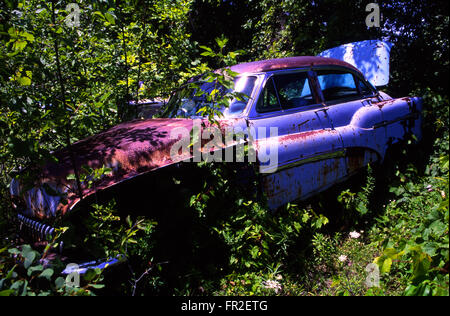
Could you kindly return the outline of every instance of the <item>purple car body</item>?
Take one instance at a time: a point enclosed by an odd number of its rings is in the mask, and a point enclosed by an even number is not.
[[[389,147],[411,135],[421,139],[421,121],[422,99],[418,97],[392,98],[376,89],[357,68],[341,60],[331,58],[303,56],[253,62],[230,67],[245,82],[243,90],[250,97],[245,104],[237,102],[224,111],[224,117],[217,119],[222,128],[231,126],[252,129],[257,153],[257,163],[261,161],[258,150],[265,144],[275,142],[278,148],[276,169],[266,170],[264,163],[260,164],[260,186],[267,199],[268,207],[273,210],[289,202],[310,197],[349,177],[370,163],[383,160]],[[108,165],[113,173],[102,178],[93,186],[82,185],[80,196],[74,180],[67,177],[74,172],[68,150],[64,148],[54,153],[59,162],[46,165],[32,190],[23,190],[19,182],[14,179],[11,185],[11,194],[21,222],[39,236],[44,237],[51,228],[48,224],[55,218],[69,213],[84,199],[140,176],[178,164],[170,155],[170,149],[177,140],[169,137],[174,128],[193,129],[195,123],[191,115],[184,118],[159,118],[127,122],[73,144],[72,149],[77,167],[87,165],[93,169]],[[276,128],[277,132],[272,138],[260,133],[261,128]],[[55,195],[45,189],[45,185],[55,191],[61,194]],[[65,195],[65,204],[60,195]]]

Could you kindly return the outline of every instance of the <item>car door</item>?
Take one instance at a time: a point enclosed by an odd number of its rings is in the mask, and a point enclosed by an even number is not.
[[[381,109],[375,104],[378,100],[376,96],[376,90],[368,84],[362,76],[356,72],[343,68],[329,67],[315,68],[315,74],[323,96],[325,107],[335,130],[340,134],[345,152],[346,171],[343,178],[345,178],[356,172],[370,163],[379,159],[383,152],[386,142],[386,135],[384,130],[376,127],[383,119]]]
[[[258,160],[261,164],[262,188],[267,198],[269,207],[273,209],[299,198],[305,198],[334,184],[342,175],[345,166],[342,142],[339,133],[335,130],[329,116],[320,101],[321,97],[312,71],[304,70],[287,70],[267,73],[258,98],[249,114],[249,126],[255,135]],[[266,161],[263,157],[267,152],[267,148],[274,143],[278,145],[276,163]],[[276,134],[270,135],[270,128],[276,130]]]

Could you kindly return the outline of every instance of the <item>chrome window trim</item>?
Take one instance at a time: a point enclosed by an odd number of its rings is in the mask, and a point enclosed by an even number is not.
[[[270,71],[257,74],[262,77],[262,82],[258,83],[258,87],[254,92],[254,97],[251,104],[248,104],[248,109],[246,115],[249,119],[254,120],[268,118],[317,109],[321,109],[328,106],[333,106],[338,104],[360,100],[362,101],[371,98],[378,97],[378,92],[376,88],[371,85],[361,73],[354,69],[337,65],[325,65],[315,66],[308,67],[294,68]],[[256,105],[267,82],[271,78],[275,75],[282,74],[287,74],[301,72],[313,71],[315,77],[317,80],[317,70],[335,70],[344,71],[352,74],[356,78],[360,80],[369,87],[372,92],[370,95],[359,95],[357,96],[339,100],[326,102],[322,98],[322,103],[318,103],[301,107],[289,109],[282,109],[275,111],[259,113],[256,109]],[[248,72],[246,75],[250,75]]]
[[[317,66],[311,67],[317,79],[317,70],[336,70],[348,72],[352,74],[354,78],[361,80],[365,85],[369,87],[373,94],[367,95],[362,95],[357,87],[358,93],[360,93],[360,96],[351,97],[343,99],[325,102],[327,101],[323,100],[324,104],[328,106],[332,106],[337,104],[355,101],[360,99],[362,100],[370,98],[377,97],[378,93],[377,89],[371,85],[361,73],[353,69],[341,66],[331,65],[326,65],[322,66]],[[355,85],[357,86],[356,80],[355,81]]]
[[[319,103],[288,109],[283,109],[267,112],[257,112],[256,107],[257,103],[268,81],[269,80],[273,79],[273,76],[283,74],[287,74],[303,72],[307,72],[311,70],[311,67],[303,67],[301,68],[287,69],[271,71],[264,73],[264,80],[258,88],[258,92],[257,97],[254,101],[248,115],[248,118],[254,120],[259,119],[268,118],[301,112],[315,109],[319,108],[323,108],[323,104]],[[311,85],[311,83],[308,77],[308,84]],[[274,84],[277,94],[278,94],[275,83]],[[314,93],[312,88],[310,92]],[[279,99],[277,95],[278,101]]]

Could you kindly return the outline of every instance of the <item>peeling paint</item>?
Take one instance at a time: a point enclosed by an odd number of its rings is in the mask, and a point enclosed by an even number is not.
[[[244,117],[229,119],[220,119],[220,132],[223,136],[231,129],[237,127],[241,129],[277,128],[278,132],[276,136],[266,138],[256,132],[252,149],[261,157],[261,148],[269,144],[277,144],[277,172],[261,177],[261,187],[267,198],[270,208],[274,209],[286,203],[311,196],[346,178],[371,162],[383,159],[388,146],[403,138],[409,133],[421,138],[421,123],[422,99],[416,97],[382,100],[375,95],[368,103],[366,98],[324,106],[320,88],[313,71],[307,72],[317,104],[305,108],[291,109],[287,112],[272,113],[259,117]],[[78,170],[85,166],[95,169],[105,166],[112,169],[111,174],[105,175],[90,187],[84,182],[81,189],[84,198],[134,178],[177,163],[171,159],[171,148],[181,137],[173,140],[170,136],[172,131],[180,127],[192,133],[194,126],[194,119],[183,119],[161,118],[127,122],[73,144],[71,149],[75,154],[75,162]],[[53,153],[59,162],[45,165],[33,189],[23,192],[18,181],[13,180],[10,190],[17,208],[23,215],[33,218],[52,218],[66,214],[80,202],[75,182],[67,179],[74,171],[68,149],[62,149]],[[233,66],[232,70],[241,73],[255,73],[316,66],[340,66],[356,72],[353,66],[341,61],[327,58],[306,56],[254,62]],[[205,118],[200,124],[202,131],[212,125]],[[60,194],[55,196],[45,190],[44,184]],[[223,144],[216,150],[222,150],[228,146],[234,146],[238,143],[233,140],[232,144]],[[186,159],[194,158],[194,148],[186,155]],[[201,139],[201,146],[207,144],[211,139]],[[265,83],[261,80],[259,90]],[[254,109],[256,102],[250,102]]]

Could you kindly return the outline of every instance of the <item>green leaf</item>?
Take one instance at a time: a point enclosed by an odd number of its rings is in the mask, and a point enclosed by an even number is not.
[[[216,55],[216,54],[211,52],[205,51],[206,52],[202,52],[200,55],[204,56],[208,56],[215,57]]]
[[[50,281],[52,276],[53,276],[54,272],[54,270],[50,268],[48,268],[44,270],[39,276],[41,278],[45,278]]]
[[[228,39],[226,38],[216,38],[215,40],[217,44],[221,49],[225,47],[228,42]]]
[[[55,285],[57,289],[61,289],[65,284],[65,279],[62,277],[58,277],[55,281]]]
[[[384,258],[386,259],[384,260],[382,266],[381,264],[380,272],[383,273],[388,273],[390,270],[392,263],[392,259],[388,258]]]
[[[417,290],[417,286],[410,284],[405,290],[404,295],[407,296],[416,296]]]
[[[21,253],[20,250],[19,250],[16,248],[10,248],[12,249],[8,249],[8,251],[10,254],[17,255]]]
[[[440,220],[436,220],[430,225],[430,229],[434,232],[435,235],[439,236],[445,233],[448,229],[448,223],[446,224]]]
[[[427,254],[423,252],[416,252],[413,256],[413,273],[412,271],[413,276],[413,280],[421,277],[427,273],[430,267],[432,261],[428,254]]]
[[[96,11],[91,14],[99,17],[104,20],[106,20],[105,16],[99,11]]]
[[[301,224],[298,222],[294,222],[294,227],[297,232],[300,232],[301,230]]]
[[[97,270],[92,269],[88,269],[84,275],[83,276],[84,280],[89,281],[91,281],[99,274],[95,271]]]
[[[10,272],[9,270],[5,278],[1,280],[4,281],[2,280],[13,278],[13,279],[17,277],[17,273],[15,272],[14,271],[17,266],[17,264],[12,267],[14,268],[11,268]]]
[[[368,211],[368,210],[364,202],[362,201],[360,201],[357,206],[356,208],[359,213],[363,215],[367,213]]]
[[[439,248],[439,244],[434,242],[427,242],[422,245],[423,251],[431,257],[433,257],[436,253]]]
[[[129,227],[132,227],[133,225],[132,221],[130,216],[129,215],[126,217],[126,221]]]
[[[393,248],[385,248],[383,252],[384,255],[393,260],[398,259],[398,257],[404,254],[404,252],[399,252],[395,249]]]
[[[427,285],[424,285],[421,295],[424,296],[430,296],[431,292],[431,288],[430,285],[426,284]]]
[[[114,25],[115,24],[115,20],[113,15],[107,12],[106,11],[105,16],[106,20],[110,23]]]
[[[33,35],[26,32],[21,32],[21,36],[25,37],[28,42],[32,42],[34,41],[34,37]]]
[[[39,272],[43,270],[43,266],[42,265],[38,265],[36,266],[32,266],[28,268],[27,273],[28,276],[31,276],[33,273],[34,272],[38,271]]]
[[[259,255],[259,247],[255,246],[251,249],[250,253],[253,259],[256,259]]]
[[[213,53],[212,49],[208,47],[201,45],[199,45],[199,47],[209,52]]]
[[[27,45],[27,41],[23,40],[19,40],[15,41],[13,45],[13,49],[16,51],[22,51],[26,46]]]
[[[22,248],[22,257],[25,259],[24,264],[25,269],[28,269],[36,258],[37,254],[29,245],[24,245]]]
[[[20,291],[24,284],[24,281],[23,280],[19,280],[15,282],[10,286],[10,289],[14,290],[14,292],[15,292],[19,295],[20,295]]]
[[[31,79],[27,77],[20,77],[16,80],[18,81],[20,85],[25,86],[29,86],[31,83]]]
[[[302,219],[303,223],[309,222],[307,221],[310,219],[310,215],[308,213],[304,213],[302,216]]]
[[[12,27],[11,26],[8,30],[8,34],[12,37],[15,37],[17,32],[18,32],[17,30]]]
[[[8,289],[6,290],[0,291],[0,297],[9,296],[11,296],[14,292],[14,290],[12,289]]]

